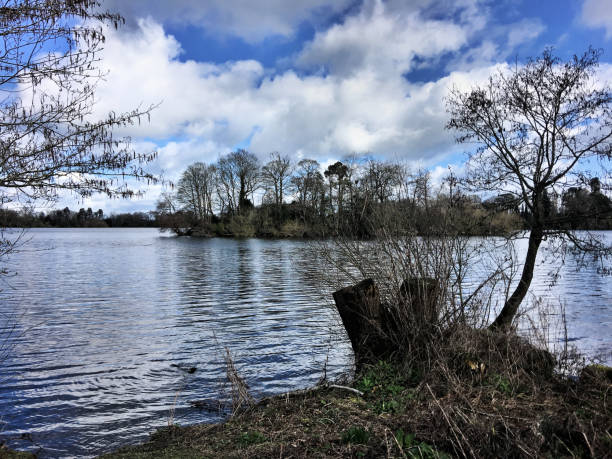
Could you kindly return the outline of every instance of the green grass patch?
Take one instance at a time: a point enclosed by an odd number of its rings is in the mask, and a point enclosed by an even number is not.
[[[442,459],[451,458],[447,454],[438,452],[434,447],[424,442],[417,441],[414,434],[408,433],[404,433],[402,429],[399,429],[394,436],[397,443],[408,458],[431,459]]]
[[[343,432],[342,436],[342,440],[344,443],[357,444],[363,445],[367,444],[370,437],[370,433],[365,429],[361,427],[356,426],[352,426],[347,430]]]
[[[267,438],[262,433],[255,431],[248,431],[250,432],[245,432],[241,434],[238,440],[239,444],[244,447],[257,444],[263,443],[267,441]]]
[[[366,369],[363,373],[361,377],[357,379],[355,387],[364,392],[370,408],[377,413],[400,413],[404,411],[408,402],[414,398],[414,391],[408,386],[413,384],[417,378],[412,372],[402,372],[398,367],[387,361],[380,361],[375,365]]]
[[[494,387],[501,393],[510,397],[513,393],[513,388],[511,383],[509,379],[499,374],[492,374],[489,378],[490,384]]]

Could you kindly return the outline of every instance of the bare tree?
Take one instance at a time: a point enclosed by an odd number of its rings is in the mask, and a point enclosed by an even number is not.
[[[569,238],[578,248],[588,250],[606,250],[591,240],[580,240],[575,234],[559,230],[557,224],[546,209],[546,201],[553,192],[575,184],[581,169],[594,167],[591,158],[597,158],[603,168],[612,157],[612,94],[607,87],[599,87],[594,78],[601,52],[590,49],[583,55],[563,63],[548,50],[537,58],[508,72],[501,72],[490,78],[488,84],[463,92],[454,90],[446,102],[451,119],[446,127],[459,131],[458,142],[475,142],[480,146],[470,155],[466,183],[469,190],[512,193],[516,206],[524,205],[530,215],[526,223],[530,231],[528,249],[519,283],[490,327],[506,329],[510,326],[530,286],[539,247],[545,237],[558,236]]]
[[[367,163],[365,171],[360,181],[367,195],[371,196],[380,203],[384,203],[391,198],[401,183],[402,173],[400,165],[386,162],[382,162],[371,159]]]
[[[302,214],[303,221],[313,217],[324,195],[324,182],[322,174],[320,172],[320,165],[316,160],[308,159],[301,159],[298,164],[295,172],[291,179]]]
[[[239,202],[238,194],[239,186],[237,176],[236,164],[230,160],[229,155],[219,158],[219,159],[215,166],[217,173],[217,178],[216,182],[217,186],[217,196],[219,201],[220,213],[234,214],[238,212]]]
[[[193,218],[181,209],[175,193],[166,191],[161,193],[156,203],[155,215],[160,225],[160,231],[171,231],[178,235],[190,235],[193,229]]]
[[[156,212],[159,214],[171,214],[176,212],[179,210],[175,195],[167,191],[163,191],[160,195],[156,203]],[[64,209],[68,211],[68,208]]]
[[[349,167],[338,160],[336,163],[330,165],[324,172],[325,177],[328,179],[330,206],[331,213],[334,214],[334,204],[333,202],[334,190],[336,190],[336,230],[339,231],[340,223],[342,219],[344,195],[347,183],[347,177],[349,173]]]
[[[216,174],[215,167],[211,165],[207,165],[201,162],[197,162],[187,167],[177,185],[177,200],[184,206],[186,210],[190,211],[198,221],[210,220],[213,214],[213,196],[216,186]]]
[[[231,160],[235,162],[237,166],[237,171],[239,182],[239,212],[241,212],[247,207],[252,207],[253,203],[253,193],[260,187],[260,163],[255,155],[245,150],[238,150],[237,152],[230,154]],[[251,199],[249,201],[249,195]]]
[[[154,159],[155,153],[140,154],[130,149],[129,140],[113,136],[113,128],[139,122],[142,116],[148,116],[150,108],[121,114],[111,113],[104,119],[98,120],[92,118],[95,84],[103,75],[95,65],[104,40],[103,23],[109,23],[116,26],[123,21],[120,16],[101,11],[96,0],[6,0],[0,9],[0,25],[4,46],[0,56],[0,91],[4,94],[0,103],[0,187],[5,201],[16,199],[21,195],[30,198],[53,199],[59,189],[68,189],[84,197],[100,191],[111,196],[129,197],[135,193],[123,180],[128,176],[154,181],[155,177],[143,170],[142,165]]]
[[[221,205],[221,211],[233,214],[242,212],[247,208],[252,206],[252,201],[248,199],[256,191],[259,186],[260,172],[260,166],[259,161],[255,155],[245,150],[238,150],[220,158],[216,165],[217,171],[218,184],[217,188]]]
[[[262,167],[261,174],[261,179],[264,186],[273,191],[276,205],[279,209],[283,202],[285,192],[290,182],[289,182],[292,171],[291,159],[287,156],[282,156],[277,152],[271,154],[272,160],[267,163]]]

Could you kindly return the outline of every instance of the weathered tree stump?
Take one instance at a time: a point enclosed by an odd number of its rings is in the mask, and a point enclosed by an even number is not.
[[[413,337],[429,330],[437,323],[440,310],[438,302],[439,298],[439,283],[433,279],[415,279],[405,279],[400,288],[400,296],[398,304],[389,306],[381,304],[378,287],[372,279],[366,279],[354,285],[336,291],[333,295],[337,308],[351,343],[355,356],[355,363],[358,371],[364,364],[375,363],[379,360],[388,358],[397,353],[399,344],[406,338]]]
[[[358,369],[365,363],[377,361],[385,351],[381,333],[381,305],[378,287],[372,279],[365,279],[357,284],[335,291],[333,295],[337,308],[351,343],[355,356],[355,363]]]
[[[400,288],[400,299],[402,307],[406,309],[406,316],[413,322],[417,329],[430,327],[436,325],[439,319],[441,303],[440,300],[440,285],[438,281],[432,278],[409,278],[404,280]]]

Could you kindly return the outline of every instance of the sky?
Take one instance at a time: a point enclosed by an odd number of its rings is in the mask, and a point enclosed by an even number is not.
[[[265,162],[276,150],[296,160],[312,157],[326,166],[348,154],[366,154],[430,169],[435,180],[451,166],[460,169],[469,146],[455,143],[453,133],[446,130],[445,96],[451,88],[468,89],[504,66],[519,64],[551,47],[562,60],[584,52],[589,45],[603,50],[599,78],[612,82],[612,0],[205,0],[102,0],[103,7],[125,16],[125,27],[106,30],[106,42],[99,65],[109,73],[98,86],[94,111],[100,116],[159,103],[148,122],[124,128],[117,133],[130,136],[137,151],[158,151],[158,159],[149,168],[174,182],[188,165],[198,161],[209,163],[238,148],[248,149]],[[153,210],[162,185],[147,187],[141,199],[111,200],[99,195],[81,202],[66,196],[58,206],[103,208],[104,213]]]

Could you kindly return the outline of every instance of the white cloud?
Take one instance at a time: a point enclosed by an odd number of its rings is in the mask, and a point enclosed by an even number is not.
[[[459,70],[466,70],[489,66],[498,60],[500,55],[500,51],[497,45],[492,41],[488,40],[484,40],[481,44],[468,50],[450,61],[447,67],[450,69]]]
[[[390,9],[380,0],[367,0],[359,14],[347,17],[344,23],[335,25],[323,32],[317,33],[313,41],[305,47],[298,59],[298,64],[305,68],[314,69],[322,67],[334,74],[347,75],[367,69],[381,73],[401,73],[409,70],[415,57],[427,58],[434,57],[446,52],[459,50],[468,41],[468,28],[449,21],[423,19],[419,12],[411,9]]]
[[[525,19],[509,26],[508,39],[508,47],[512,49],[524,43],[526,43],[537,38],[546,28],[539,19]]]
[[[303,21],[319,22],[324,21],[332,15],[345,9],[352,0],[259,0],[255,3],[251,0],[183,0],[161,1],[139,0],[103,0],[103,7],[113,11],[117,11],[127,19],[128,27],[133,26],[137,28],[137,21],[147,15],[162,23],[188,24],[200,27],[208,32],[225,36],[230,35],[240,37],[250,42],[257,42],[268,36],[277,35],[291,37],[299,24]]]
[[[494,43],[485,41],[473,54],[473,62],[448,67],[454,71],[436,81],[416,84],[408,82],[402,75],[413,66],[414,57],[419,56],[421,66],[451,51],[465,50],[474,30],[483,27],[485,14],[479,10],[480,1],[449,2],[448,7],[456,13],[455,22],[423,18],[416,7],[431,7],[430,16],[445,2],[420,1],[419,5],[393,0],[386,2],[366,0],[361,9],[326,31],[319,32],[297,57],[298,63],[307,68],[328,67],[328,74],[304,74],[293,69],[278,73],[253,60],[231,61],[221,64],[179,60],[182,45],[154,18],[140,19],[128,34],[109,29],[101,64],[110,71],[107,78],[98,85],[95,117],[102,118],[110,111],[122,112],[162,101],[161,105],[151,113],[151,122],[124,128],[119,133],[137,138],[136,148],[149,151],[156,143],[159,155],[153,169],[164,172],[166,178],[175,181],[187,165],[196,161],[211,162],[247,141],[250,150],[265,160],[270,151],[279,151],[297,159],[314,158],[324,164],[348,154],[369,152],[381,157],[429,166],[439,163],[448,153],[457,151],[452,134],[443,128],[448,120],[443,99],[453,86],[465,89],[486,78],[499,66],[492,64],[498,51]],[[140,200],[126,206],[112,201],[104,209],[153,208],[160,187],[154,187]],[[513,38],[505,32],[498,32],[516,45],[522,40]],[[180,2],[176,8],[190,6],[191,2]]]
[[[595,84],[602,89],[605,85],[609,87],[612,82],[612,63],[600,63],[594,78]]]
[[[612,6],[609,0],[585,0],[583,4],[581,16],[582,21],[587,27],[594,28],[605,28],[606,34],[606,39],[612,38]]]
[[[160,168],[164,173],[164,178],[173,182],[177,181],[186,166],[199,161],[207,163],[212,163],[216,161],[220,153],[228,153],[230,149],[217,144],[209,140],[192,139],[184,141],[172,141],[158,149],[158,157],[155,166]]]
[[[489,27],[485,37],[475,44],[462,50],[460,54],[456,54],[454,58],[447,64],[447,69],[456,70],[466,70],[470,69],[490,66],[500,62],[504,62],[507,58],[515,56],[516,50],[520,46],[535,40],[546,30],[546,26],[538,19],[530,18],[526,18],[517,22]]]
[[[347,154],[368,152],[410,160],[425,157],[430,164],[454,148],[452,134],[443,129],[447,119],[443,98],[451,86],[470,84],[488,76],[490,68],[453,73],[443,79],[425,84],[411,84],[404,78],[399,67],[373,68],[365,64],[348,75],[304,76],[292,71],[273,76],[256,61],[237,61],[218,65],[177,60],[181,46],[153,20],[140,21],[140,30],[129,39],[109,29],[102,62],[111,71],[98,90],[97,116],[101,117],[110,110],[125,111],[138,105],[163,100],[163,104],[151,113],[151,122],[128,127],[122,132],[136,138],[149,138],[162,145],[156,167],[164,170],[170,179],[175,179],[188,164],[198,160],[210,162],[252,136],[249,149],[264,158],[271,151],[322,160]]]
[[[140,21],[140,31],[127,40],[112,30],[108,30],[102,66],[109,71],[106,81],[100,83],[97,92],[98,102],[96,106],[98,118],[113,110],[121,112],[137,107],[161,102],[160,106],[152,113],[151,122],[128,128],[131,135],[159,139],[182,135],[212,135],[221,131],[226,135],[226,143],[236,143],[244,139],[252,127],[230,123],[228,128],[227,121],[229,116],[236,117],[230,108],[245,104],[251,90],[264,75],[264,68],[256,61],[229,62],[223,65],[215,65],[191,61],[183,62],[176,59],[180,51],[180,44],[171,36],[167,36],[161,26],[149,19]]]
[[[326,0],[264,0],[255,8],[250,0],[182,0],[167,2],[105,0],[104,7],[116,7],[133,23],[126,33],[109,29],[101,63],[111,73],[98,85],[95,117],[102,118],[110,111],[125,112],[137,107],[162,102],[151,114],[151,122],[123,128],[118,133],[135,137],[138,151],[157,148],[160,156],[152,166],[155,172],[163,171],[166,178],[175,181],[187,165],[196,161],[213,162],[220,156],[243,144],[265,161],[272,150],[298,158],[315,158],[325,166],[350,153],[369,153],[426,167],[441,163],[447,154],[465,149],[454,144],[452,133],[443,129],[447,121],[444,99],[451,87],[467,90],[474,84],[485,81],[492,72],[505,67],[502,61],[517,47],[538,37],[546,28],[540,21],[526,18],[512,24],[495,22],[486,0],[365,0],[340,22],[326,29],[321,28],[296,56],[285,57],[285,68],[298,67],[294,70],[268,69],[255,60],[230,61],[220,64],[181,60],[181,44],[164,29],[164,24],[192,24],[210,33],[237,36],[254,43],[269,35],[292,36],[301,20],[325,21],[348,6],[351,0],[339,0],[326,7]],[[93,198],[83,205],[113,210],[152,208],[161,188],[152,186],[142,200],[124,202]],[[446,66],[447,75],[437,80],[415,85],[402,76],[413,69]],[[586,0],[583,15],[612,31],[603,2]],[[447,169],[440,166],[431,172],[437,182]],[[610,66],[599,67],[602,74],[610,75]]]

